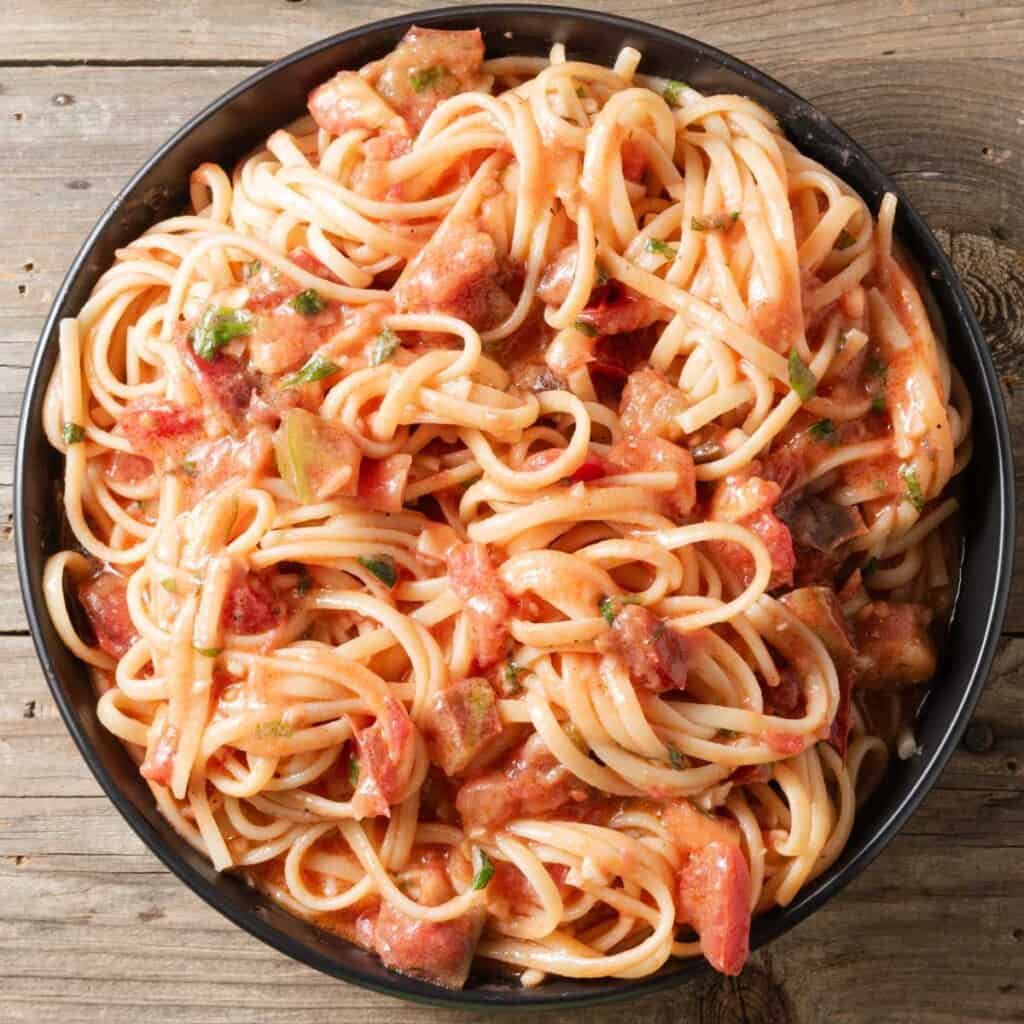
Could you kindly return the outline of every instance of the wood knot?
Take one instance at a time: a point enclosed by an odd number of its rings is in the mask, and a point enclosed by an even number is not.
[[[991,750],[995,742],[995,735],[993,729],[988,723],[980,722],[972,722],[967,728],[964,738],[963,745],[971,753],[980,754]]]
[[[770,970],[770,962],[765,956],[765,966],[757,962],[748,962],[741,975],[735,978],[723,978],[712,984],[701,999],[699,1019],[702,1024],[788,1024],[796,1019],[788,996]]]
[[[952,246],[952,258],[973,306],[990,347],[997,371],[1015,383],[1024,385],[1024,256],[993,239],[971,234],[954,235]]]

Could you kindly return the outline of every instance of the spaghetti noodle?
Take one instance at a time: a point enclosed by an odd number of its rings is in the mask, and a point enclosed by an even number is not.
[[[102,723],[125,743],[172,826],[222,870],[236,870],[290,909],[378,953],[386,965],[446,986],[462,986],[473,964],[517,972],[528,986],[547,976],[636,978],[700,952],[720,971],[738,973],[747,955],[750,915],[788,902],[843,851],[857,807],[881,777],[890,751],[907,755],[907,709],[936,668],[930,622],[950,609],[960,546],[948,485],[970,456],[971,401],[934,331],[913,269],[893,245],[894,198],[886,195],[875,222],[861,197],[787,141],[772,115],[751,101],[638,74],[640,53],[624,48],[612,69],[566,57],[485,59],[480,33],[412,29],[389,56],[313,90],[309,116],[273,134],[230,173],[206,163],[191,175],[191,207],[121,249],[76,319],[65,320],[44,413],[48,440],[65,455],[64,510],[79,547],[51,557],[44,582],[50,614],[69,648],[92,667]]]

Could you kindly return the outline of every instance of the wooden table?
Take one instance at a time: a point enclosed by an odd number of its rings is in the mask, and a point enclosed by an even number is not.
[[[165,871],[105,800],[66,734],[34,658],[17,590],[12,546],[11,491],[15,428],[23,381],[45,313],[73,254],[92,223],[133,171],[189,115],[265,62],[328,34],[429,3],[356,0],[190,0],[155,4],[140,0],[8,0],[0,14],[0,480],[0,809],[0,1021],[122,1022],[257,1022],[269,1024],[441,1021],[453,1017],[345,986],[286,959],[228,924]],[[706,978],[669,995],[622,1008],[588,1012],[586,1020],[690,1023],[1024,1021],[1024,563],[994,673],[963,747],[920,811],[866,874],[808,922],[755,956],[740,979]],[[991,0],[715,1],[590,0],[591,4],[661,24],[706,40],[766,70],[821,106],[891,170],[948,245],[987,331],[1019,441],[1024,443],[1024,5]]]

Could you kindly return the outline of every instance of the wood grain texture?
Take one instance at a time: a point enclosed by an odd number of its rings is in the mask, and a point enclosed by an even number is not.
[[[71,258],[91,225],[129,175],[185,118],[266,61],[337,30],[429,4],[322,0],[187,0],[158,6],[144,0],[8,0],[0,30],[0,348],[0,715],[0,1022],[158,1022],[276,1024],[441,1022],[453,1015],[407,1005],[334,982],[271,951],[228,924],[165,872],[103,797],[68,737],[44,684],[27,636],[14,573],[10,517],[14,430],[24,377],[44,315]],[[586,1012],[593,1024],[629,1019],[640,1024],[769,1024],[1024,1021],[1024,639],[1006,638],[967,741],[919,812],[872,867],[837,899],[754,959],[740,980],[705,977],[682,990],[620,1009]],[[1011,413],[1015,444],[1024,444],[1024,7],[1020,3],[938,0],[672,2],[591,2],[713,42],[773,74],[820,106],[890,169],[946,243],[989,338]],[[1024,558],[1020,558],[1008,628],[1024,633]],[[556,1024],[583,1018],[557,1013],[544,1018]]]

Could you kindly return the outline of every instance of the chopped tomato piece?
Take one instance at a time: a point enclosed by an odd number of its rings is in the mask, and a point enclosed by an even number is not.
[[[309,111],[318,126],[337,136],[351,129],[378,130],[398,121],[398,115],[374,90],[364,77],[353,71],[342,71],[310,92],[308,103]]]
[[[219,412],[229,428],[233,426],[240,420],[249,404],[254,385],[253,379],[240,360],[224,352],[218,352],[214,359],[205,359],[195,352],[187,332],[180,334],[180,348],[184,362],[194,379],[206,406],[212,407]]]
[[[224,601],[221,619],[223,626],[234,633],[248,635],[265,632],[275,627],[281,618],[282,609],[267,578],[254,572],[244,572],[240,570],[234,576]]]
[[[871,688],[913,685],[925,682],[935,673],[937,662],[935,645],[928,631],[932,616],[930,609],[920,604],[876,601],[863,608],[854,619],[860,685]]]
[[[644,437],[626,435],[610,448],[607,459],[610,472],[627,473],[652,473],[670,471],[676,472],[676,483],[672,490],[663,493],[663,502],[668,513],[678,518],[686,518],[693,510],[697,498],[695,465],[689,450],[662,438]]]
[[[648,326],[661,318],[662,307],[650,299],[629,288],[620,282],[612,280],[593,292],[587,305],[581,313],[581,319],[589,323],[602,335],[622,334]]]
[[[749,936],[751,917],[751,879],[747,861],[739,847],[731,843],[713,842],[691,854],[678,875],[678,895],[682,915],[700,935],[702,952],[712,967],[726,975],[740,974],[749,954]]]
[[[786,757],[794,756],[802,752],[804,748],[804,741],[802,737],[794,733],[766,732],[761,735],[764,743],[774,752]]]
[[[635,686],[653,693],[685,689],[688,667],[691,655],[691,644],[687,637],[678,632],[665,619],[660,619],[647,609],[636,605],[626,605],[616,614],[611,628],[600,636],[596,643],[598,650],[615,658],[625,666]]]
[[[773,687],[762,683],[761,688],[765,713],[776,717],[799,718],[805,713],[806,701],[799,674],[794,669],[784,668],[779,671],[779,683]]]
[[[625,433],[631,435],[661,437],[675,439],[680,435],[681,431],[674,418],[685,409],[682,393],[670,384],[662,374],[650,368],[643,368],[630,374],[622,394],[619,413]]]
[[[396,287],[394,294],[396,306],[401,312],[433,312],[444,313],[466,321],[479,330],[494,327],[509,315],[515,305],[498,282],[500,270],[495,243],[490,235],[467,223],[443,224],[413,260]]]
[[[174,761],[179,739],[178,731],[165,721],[155,737],[151,739],[145,758],[140,767],[140,772],[144,777],[157,784],[165,787],[169,785],[173,773]]]
[[[573,483],[590,482],[604,478],[608,472],[605,462],[600,456],[591,451],[585,458],[583,462],[572,474],[570,478]]]
[[[459,680],[437,694],[430,707],[424,727],[432,758],[449,776],[459,774],[502,732],[503,724],[499,715],[493,689],[487,679],[476,677]]]
[[[180,457],[193,441],[202,435],[203,419],[201,410],[172,401],[149,398],[140,398],[130,403],[123,412],[119,422],[134,450],[142,456],[159,464]]]
[[[448,575],[450,586],[463,605],[473,640],[477,664],[483,669],[499,660],[506,652],[508,645],[508,622],[511,611],[511,605],[485,545],[470,543],[453,545],[448,554]]]
[[[624,176],[628,181],[639,182],[643,180],[647,165],[647,155],[643,146],[638,142],[632,139],[628,139],[623,142],[620,151],[620,157]]]
[[[399,798],[408,783],[414,756],[415,737],[412,723],[404,706],[393,697],[386,697],[383,712],[374,724],[354,734],[358,751],[358,781],[352,801],[353,807],[359,817],[390,816],[390,805]]]
[[[709,518],[720,521],[733,522],[750,530],[764,542],[772,561],[772,573],[769,583],[769,589],[792,585],[796,559],[792,537],[787,527],[772,510],[782,491],[778,484],[748,472],[728,476],[717,485],[711,499]],[[745,587],[753,577],[754,567],[752,556],[741,545],[725,541],[712,541],[709,545],[718,557],[737,577]]]
[[[407,454],[396,454],[380,460],[366,459],[362,460],[359,473],[358,497],[373,509],[381,511],[399,511],[403,508],[404,493],[410,468],[412,463],[412,457]]]
[[[373,946],[384,965],[392,969],[450,989],[462,989],[468,976],[486,914],[485,908],[481,905],[459,917],[443,922],[422,921],[408,916],[385,901],[381,905],[373,933]]]
[[[535,734],[506,758],[502,767],[487,772],[462,784],[456,798],[456,806],[466,830],[494,829],[511,819],[522,816],[544,816],[571,802],[584,801],[588,795],[588,788],[550,753],[539,736]]]
[[[659,815],[675,846],[687,852],[712,843],[726,843],[738,845],[740,840],[739,828],[732,819],[703,812],[688,799],[677,799],[665,803],[659,810]]]
[[[375,88],[378,95],[402,116],[413,132],[418,132],[430,114],[441,101],[453,95],[476,88],[483,83],[481,68],[484,57],[484,45],[480,30],[456,31],[414,27],[408,30],[396,49],[384,58],[365,67],[361,73]]]
[[[79,585],[78,595],[100,647],[114,658],[120,659],[138,639],[138,634],[132,622],[126,598],[127,583],[123,577],[111,572],[104,572]]]

